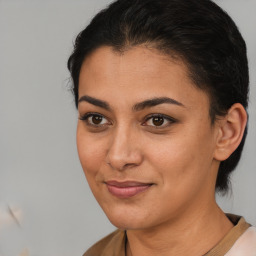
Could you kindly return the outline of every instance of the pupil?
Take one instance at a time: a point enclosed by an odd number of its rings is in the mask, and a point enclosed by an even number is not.
[[[154,117],[153,120],[153,124],[156,126],[161,126],[164,122],[164,121],[163,117]]]
[[[93,116],[92,118],[92,122],[95,124],[100,124],[102,121],[102,117],[100,116]]]

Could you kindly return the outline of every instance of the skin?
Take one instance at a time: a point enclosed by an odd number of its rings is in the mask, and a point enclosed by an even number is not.
[[[98,49],[85,59],[80,72],[79,83],[79,96],[80,100],[78,106],[79,117],[77,129],[77,144],[80,161],[91,189],[96,199],[111,222],[119,228],[127,230],[128,243],[127,248],[127,255],[163,255],[203,255],[218,243],[233,225],[215,203],[215,187],[216,177],[220,161],[228,157],[239,143],[243,132],[240,123],[246,123],[246,116],[239,104],[235,106],[228,116],[212,124],[209,115],[209,98],[207,94],[195,86],[188,76],[186,65],[181,61],[173,60],[153,49],[139,46],[128,49],[121,54],[114,51],[109,47],[102,47]],[[152,184],[147,190],[128,198],[117,197],[109,192],[106,182],[111,181],[133,181]],[[157,97],[168,97],[175,101],[135,110],[134,106],[139,103]],[[171,120],[164,118],[162,125],[156,126],[150,114],[165,115]],[[102,117],[99,124],[95,125],[95,115],[88,117],[88,113],[96,113]],[[241,121],[237,123],[238,130],[234,129],[231,121],[227,126],[229,117]],[[91,98],[104,101],[104,105],[96,103]],[[233,137],[233,144],[229,141]]]

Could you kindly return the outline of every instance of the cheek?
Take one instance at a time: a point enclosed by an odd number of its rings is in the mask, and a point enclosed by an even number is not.
[[[170,188],[177,190],[178,185],[184,183],[188,176],[190,176],[193,171],[193,161],[195,157],[193,153],[195,151],[189,151],[187,147],[185,147],[179,143],[174,143],[174,142],[170,145],[159,145],[158,149],[155,154],[150,157],[151,164],[154,168],[159,174],[165,187],[169,189]]]
[[[147,148],[148,155],[147,159],[149,159],[150,163],[159,173],[165,185],[177,189],[177,187],[184,191],[184,187],[189,185],[194,186],[193,184],[198,184],[202,179],[206,178],[211,166],[213,153],[213,146],[212,135],[207,131],[203,132],[193,131],[190,126],[189,130],[183,132],[181,137],[179,134],[173,134],[167,138],[148,144],[153,146]]]
[[[197,149],[194,144],[191,140],[191,138],[186,138],[186,136],[178,136],[174,134],[165,138],[156,140],[152,142],[148,143],[147,150],[148,157],[146,158],[153,164],[157,166],[162,167],[167,170],[174,170],[178,168],[191,161],[197,151]]]
[[[104,160],[104,151],[103,144],[102,142],[98,143],[93,138],[93,136],[88,136],[88,134],[85,134],[78,129],[77,132],[77,148],[80,161],[85,174],[88,180],[89,176],[95,176],[100,168],[100,166]]]

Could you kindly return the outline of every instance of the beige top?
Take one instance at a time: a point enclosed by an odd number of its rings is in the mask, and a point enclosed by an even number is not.
[[[243,217],[227,214],[228,217],[232,222],[235,225],[221,241],[212,249],[206,254],[203,256],[256,256],[256,229],[246,222]],[[117,230],[110,234],[98,242],[86,251],[83,256],[125,256],[126,232],[121,230]]]

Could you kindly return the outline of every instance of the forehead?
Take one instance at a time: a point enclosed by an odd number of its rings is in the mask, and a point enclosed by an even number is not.
[[[205,107],[209,105],[209,102],[207,94],[195,86],[188,74],[188,69],[184,62],[161,53],[155,49],[151,49],[141,46],[133,47],[121,53],[113,50],[111,47],[102,47],[96,50],[86,58],[81,68],[79,80],[79,97],[86,95],[97,97],[109,98],[113,101],[121,98],[125,101],[138,101],[150,97],[158,97],[169,96],[180,102],[186,102],[188,106],[196,103],[200,98]]]
[[[142,46],[132,47],[127,49],[123,51],[119,51],[115,50],[111,47],[103,46],[94,51],[85,59],[81,68],[80,77],[81,79],[81,73],[86,72],[93,72],[94,75],[105,77],[112,76],[116,78],[125,78],[127,74],[133,73],[136,77],[153,78],[158,79],[160,78],[158,74],[170,73],[174,69],[170,67],[176,66],[180,68],[176,68],[175,72],[179,72],[181,77],[188,78],[187,66],[179,59],[175,59],[155,49]],[[121,79],[124,81],[126,79]]]

